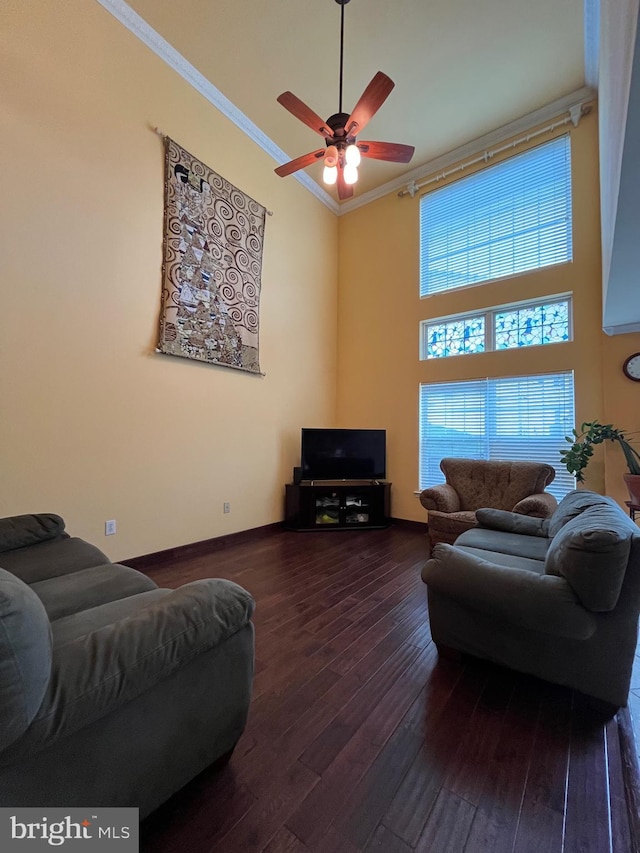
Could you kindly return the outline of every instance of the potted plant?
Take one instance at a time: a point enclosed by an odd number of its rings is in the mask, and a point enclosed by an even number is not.
[[[594,451],[594,446],[608,440],[618,443],[624,454],[629,473],[623,475],[632,503],[640,505],[640,454],[630,443],[624,430],[615,429],[611,424],[602,425],[597,421],[582,423],[580,434],[574,429],[571,436],[565,438],[571,445],[570,449],[560,451],[561,460],[569,472],[575,475],[578,482],[584,482],[584,472]]]

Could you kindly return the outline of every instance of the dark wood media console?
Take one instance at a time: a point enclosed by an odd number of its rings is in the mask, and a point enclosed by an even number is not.
[[[353,481],[349,482],[312,481],[298,484],[287,484],[285,498],[285,527],[294,530],[317,530],[378,529],[387,527],[391,523],[390,512],[390,483]]]

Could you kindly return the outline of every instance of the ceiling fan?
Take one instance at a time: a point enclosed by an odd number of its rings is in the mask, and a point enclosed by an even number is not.
[[[395,85],[387,75],[380,71],[373,77],[350,114],[344,113],[342,109],[344,27],[344,6],[351,0],[334,0],[341,8],[339,99],[339,110],[325,121],[289,90],[278,97],[277,101],[297,118],[325,139],[325,148],[320,148],[277,167],[274,171],[283,178],[324,158],[323,180],[327,184],[337,184],[338,197],[342,200],[350,198],[353,194],[353,186],[358,178],[358,168],[361,156],[398,163],[408,163],[413,155],[415,147],[396,143],[369,141],[357,141],[357,137],[388,97]]]

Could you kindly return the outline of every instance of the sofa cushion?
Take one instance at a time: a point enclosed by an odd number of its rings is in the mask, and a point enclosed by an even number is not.
[[[456,546],[465,546],[544,561],[549,547],[549,540],[545,538],[477,527],[462,534],[456,542]]]
[[[56,620],[51,623],[52,640],[54,652],[59,648],[76,639],[127,617],[131,617],[151,604],[165,597],[171,590],[158,588],[153,590],[132,595],[125,598],[98,605]]]
[[[545,573],[565,577],[584,606],[590,610],[597,612],[611,611],[616,605],[624,579],[629,557],[634,528],[617,507],[600,505],[585,509],[565,524],[552,540],[545,562]]]
[[[0,566],[6,569],[28,584],[70,573],[93,566],[99,566],[108,563],[109,559],[96,547],[81,539],[74,538],[60,538],[0,554]]]
[[[456,543],[455,547],[468,554],[496,565],[522,569],[533,572],[535,574],[544,574],[545,565],[543,561],[531,559],[526,557],[475,548],[464,546],[459,547]]]
[[[26,584],[8,572],[0,569],[0,749],[4,749],[24,733],[37,713],[43,699],[50,678],[52,655],[50,625],[44,608],[40,600]]]
[[[549,537],[553,538],[567,522],[576,517],[589,508],[612,504],[610,499],[593,492],[585,490],[573,490],[566,495],[561,501],[549,520]]]
[[[547,518],[529,516],[518,513],[489,508],[481,508],[476,511],[477,521],[483,526],[496,530],[527,535],[533,535],[548,538],[549,522]]]
[[[90,568],[32,584],[31,588],[42,601],[51,621],[109,602],[122,599],[132,595],[156,589],[157,585],[147,576],[129,567],[116,564],[108,564]]]
[[[48,540],[69,536],[64,532],[65,526],[64,521],[60,516],[53,514],[31,514],[4,518],[0,518],[0,552],[10,551],[39,543]]]

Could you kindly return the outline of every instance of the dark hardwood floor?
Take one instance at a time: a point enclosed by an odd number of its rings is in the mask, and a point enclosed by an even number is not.
[[[256,598],[256,666],[254,694],[248,725],[229,764],[222,771],[206,771],[141,825],[141,850],[156,853],[371,853],[486,853],[626,853],[633,848],[626,807],[617,719],[602,721],[572,691],[476,661],[458,663],[439,659],[429,632],[425,587],[419,573],[428,553],[427,537],[421,529],[396,525],[386,531],[306,532],[271,531],[254,540],[222,543],[209,553],[145,569],[161,585],[172,587],[205,576],[227,577],[245,586]]]

